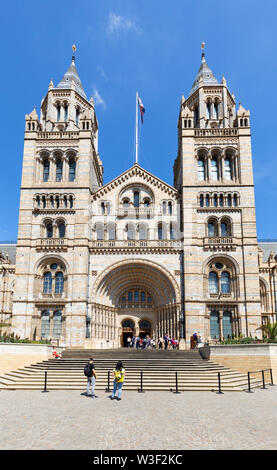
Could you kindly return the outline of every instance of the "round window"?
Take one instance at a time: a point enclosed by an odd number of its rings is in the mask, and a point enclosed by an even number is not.
[[[50,265],[50,268],[53,270],[57,269],[58,265],[55,263],[54,263]]]
[[[223,267],[224,266],[220,263],[215,263],[216,270],[217,269],[222,269]]]

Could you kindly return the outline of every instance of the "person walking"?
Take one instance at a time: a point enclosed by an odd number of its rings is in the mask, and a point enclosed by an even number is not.
[[[88,363],[87,364],[84,369],[84,373],[87,378],[87,393],[86,391],[87,396],[90,396],[89,392],[91,386],[91,395],[92,397],[96,397],[95,394],[95,387],[96,377],[95,366],[93,362],[93,358],[90,358]]]
[[[114,370],[114,386],[111,398],[112,400],[116,398],[116,392],[118,389],[118,395],[117,400],[121,400],[122,389],[125,379],[125,374],[126,376],[125,370],[121,361],[118,361]]]

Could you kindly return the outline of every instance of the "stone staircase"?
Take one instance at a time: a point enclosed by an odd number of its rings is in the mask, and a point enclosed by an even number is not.
[[[47,371],[47,390],[79,390],[84,392],[86,388],[86,378],[83,372],[84,367],[89,357],[93,357],[97,374],[96,391],[105,391],[108,386],[108,371],[110,371],[110,389],[112,389],[113,379],[113,370],[117,361],[122,360],[126,373],[126,379],[123,390],[138,390],[141,386],[141,371],[143,375],[143,391],[149,391],[153,390],[160,391],[175,391],[176,383],[176,371],[178,375],[178,391],[218,391],[218,373],[220,373],[221,387],[222,392],[235,391],[243,391],[248,389],[247,375],[214,363],[201,358],[198,351],[160,350],[133,350],[128,348],[117,350],[65,350],[61,359],[51,359],[18,369],[0,376],[0,389],[11,390],[38,390],[43,391],[45,380],[45,371]],[[251,378],[251,388],[263,385],[260,379]]]

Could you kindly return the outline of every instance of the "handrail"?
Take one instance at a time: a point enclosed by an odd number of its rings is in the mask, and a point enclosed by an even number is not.
[[[262,373],[262,378],[263,386],[260,388],[265,389],[266,389],[265,385],[265,381],[264,372],[269,371],[270,371],[271,381],[268,385],[274,386],[273,381],[273,379],[272,368],[267,368],[269,369],[265,369],[256,371],[248,371],[247,376],[248,374],[248,389],[247,393],[253,393],[253,391],[251,391],[251,381],[250,374],[258,373]]]

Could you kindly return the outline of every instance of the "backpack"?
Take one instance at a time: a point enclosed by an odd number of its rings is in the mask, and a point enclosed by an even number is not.
[[[118,382],[123,382],[124,378],[124,374],[123,374],[122,370],[115,370],[115,382],[120,383]]]
[[[84,371],[84,375],[87,377],[91,377],[92,373],[91,368],[89,363],[85,366]]]

